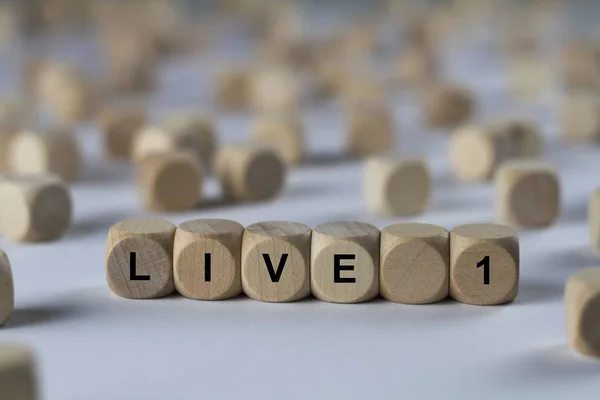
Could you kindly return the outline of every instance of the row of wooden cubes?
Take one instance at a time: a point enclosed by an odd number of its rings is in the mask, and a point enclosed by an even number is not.
[[[254,299],[267,302],[287,302],[299,300],[312,294],[320,300],[337,303],[355,303],[367,301],[379,295],[392,302],[412,304],[434,303],[450,297],[464,303],[479,305],[501,304],[512,301],[517,296],[519,275],[519,243],[516,231],[511,227],[494,224],[469,224],[456,227],[450,231],[435,225],[420,223],[398,223],[380,230],[370,224],[358,222],[332,222],[319,225],[313,229],[301,223],[277,221],[255,223],[245,228],[237,222],[219,219],[201,219],[185,222],[178,227],[167,221],[152,219],[125,220],[112,226],[108,235],[106,258],[106,275],[108,284],[114,293],[124,298],[145,299],[168,296],[176,291],[186,297],[202,300],[224,300],[244,293]]]

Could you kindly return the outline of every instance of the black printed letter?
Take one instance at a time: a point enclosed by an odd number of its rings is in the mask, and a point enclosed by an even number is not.
[[[150,275],[137,275],[136,266],[136,252],[130,252],[130,280],[135,281],[149,281],[150,279]]]
[[[351,265],[342,265],[340,264],[342,260],[355,260],[355,254],[334,254],[334,283],[356,283],[356,277],[347,278],[341,277],[341,271],[353,271],[355,266]]]
[[[279,281],[283,272],[284,267],[288,257],[288,254],[282,254],[282,255],[277,268],[277,271],[274,270],[272,263],[268,254],[263,254],[263,258],[267,267],[267,269],[271,279],[271,281],[275,283]]]

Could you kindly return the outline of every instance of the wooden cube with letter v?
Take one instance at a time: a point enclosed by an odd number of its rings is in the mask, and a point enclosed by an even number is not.
[[[518,291],[519,271],[519,245],[517,233],[513,228],[504,225],[478,223],[458,226],[450,232],[450,296],[456,300],[466,304],[483,305],[493,305],[507,303],[513,300],[516,296]]]

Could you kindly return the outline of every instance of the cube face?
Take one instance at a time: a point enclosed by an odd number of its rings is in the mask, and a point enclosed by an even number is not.
[[[369,224],[354,222],[333,222],[319,225],[313,230],[311,248],[311,289],[314,296],[322,300],[337,303],[355,303],[367,301],[375,297],[379,290],[379,243],[380,233],[378,229]]]
[[[551,225],[558,216],[560,208],[560,189],[557,175],[546,163],[513,161],[507,163],[498,170],[496,181],[498,195],[497,200],[501,218],[505,222],[515,226],[526,227],[541,227]]]
[[[242,248],[242,280],[244,292],[250,297],[257,300],[271,302],[285,302],[294,301],[307,297],[310,293],[310,257],[311,229],[303,224],[281,221],[272,221],[254,224],[247,227],[244,233]]]
[[[571,93],[566,96],[561,110],[562,126],[561,131],[565,140],[573,142],[577,142],[596,141],[600,139],[600,103],[596,96],[585,94],[587,93]]]
[[[456,300],[464,303],[478,305],[490,305],[507,303],[513,300],[518,293],[519,267],[518,241],[514,230],[508,227],[492,224],[470,224],[455,228],[450,235],[450,296]]]
[[[243,228],[239,223],[226,220],[209,220],[189,221],[179,226],[175,235],[174,256],[174,272],[175,286],[178,292],[187,297],[200,300],[220,300],[234,297],[242,292],[241,275],[241,247]]]
[[[147,116],[144,111],[133,108],[120,108],[118,109],[108,109],[102,112],[100,119],[100,125],[103,130],[104,144],[105,152],[109,157],[116,158],[130,158],[135,136],[142,127],[146,124]]]
[[[463,123],[470,117],[474,110],[474,102],[469,91],[460,87],[446,84],[430,89],[425,98],[423,106],[424,115],[428,125],[435,128],[453,128]]]
[[[298,118],[290,116],[288,117],[263,119],[258,121],[253,130],[253,138],[271,146],[278,151],[283,160],[288,164],[293,165],[297,164],[302,160],[304,153],[304,138],[302,126]]]
[[[72,199],[67,187],[56,176],[43,174],[41,175],[13,175],[0,182],[0,195],[5,205],[0,211],[0,229],[5,236],[15,241],[38,242],[55,240],[64,235],[69,228],[72,216]]]
[[[383,153],[393,148],[395,141],[395,125],[392,117],[389,111],[376,103],[359,104],[350,111],[348,131],[347,147],[350,154],[359,157]]]
[[[248,108],[250,101],[250,80],[247,72],[239,71],[226,71],[221,73],[217,76],[216,83],[215,101],[220,108],[226,110],[236,110]]]
[[[11,265],[6,253],[0,250],[0,326],[4,325],[8,321],[14,310],[14,286]]]
[[[381,237],[380,280],[380,292],[383,297],[392,302],[411,304],[425,304],[435,302],[447,298],[449,290],[449,232],[443,228],[428,224],[408,223],[402,223],[389,226],[382,230]]]
[[[200,202],[203,177],[203,172],[201,163],[193,154],[186,152],[173,152],[161,154],[151,154],[147,156],[138,163],[138,168],[140,180],[139,187],[143,198],[144,204],[148,209],[155,210],[174,211],[191,209]]]
[[[566,329],[570,344],[575,351],[588,356],[600,357],[600,327],[597,316],[600,311],[600,268],[590,268],[581,270],[573,274],[567,281],[565,288],[565,317]]]
[[[106,265],[106,276],[108,284],[112,291],[120,297],[136,299],[145,299],[163,297],[170,294],[174,291],[173,272],[173,246],[176,227],[167,221],[157,220],[128,220],[119,223],[110,228],[107,242]]]
[[[34,400],[38,399],[38,387],[35,366],[35,357],[32,351],[27,347],[23,345],[11,343],[0,343],[0,382],[1,394],[3,399],[18,400]]]

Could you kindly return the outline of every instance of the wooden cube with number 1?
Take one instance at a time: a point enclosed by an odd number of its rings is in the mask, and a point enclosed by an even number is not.
[[[510,302],[516,297],[518,291],[519,269],[519,244],[516,230],[507,226],[494,224],[479,223],[458,226],[450,232],[450,296],[459,302],[476,305],[492,305]]]

